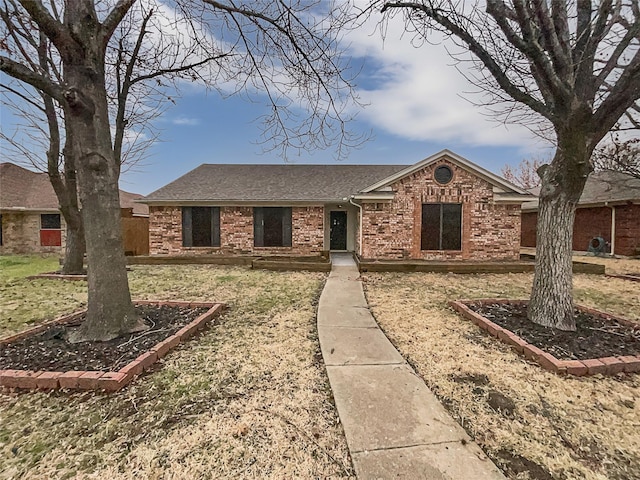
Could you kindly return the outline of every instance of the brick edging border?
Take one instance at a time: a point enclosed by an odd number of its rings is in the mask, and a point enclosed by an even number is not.
[[[613,278],[622,279],[635,282],[640,282],[640,277],[624,274],[606,274],[605,276],[609,278]]]
[[[207,311],[199,316],[176,332],[147,351],[116,372],[88,371],[68,371],[64,372],[13,370],[0,370],[0,387],[33,390],[37,389],[50,390],[64,389],[79,390],[104,390],[108,392],[116,392],[131,382],[133,378],[140,374],[178,345],[192,336],[199,330],[203,329],[208,322],[222,313],[227,306],[221,303],[205,302],[157,301],[143,300],[133,302],[137,305],[180,306],[189,308],[210,307]],[[47,322],[14,335],[0,339],[0,345],[10,343],[41,332],[52,325],[64,325],[71,324],[79,319],[87,310],[82,310]]]
[[[640,356],[603,357],[599,358],[582,360],[561,360],[535,346],[530,344],[514,333],[496,324],[485,317],[471,310],[468,305],[473,303],[526,304],[529,300],[491,299],[483,299],[448,301],[449,306],[481,328],[510,346],[519,353],[523,354],[527,359],[537,362],[541,367],[554,373],[580,376],[597,374],[612,375],[623,372],[628,373],[640,372]],[[607,319],[613,319],[624,325],[633,326],[638,325],[629,320],[594,309],[577,305],[576,309]]]
[[[80,281],[87,281],[87,275],[85,274],[70,275],[66,274],[44,273],[42,274],[33,275],[26,277],[27,280],[50,279],[57,280]]]

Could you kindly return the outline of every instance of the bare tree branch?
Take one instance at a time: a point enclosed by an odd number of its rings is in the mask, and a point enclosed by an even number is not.
[[[119,0],[117,4],[113,7],[105,19],[102,23],[101,35],[103,47],[105,48],[114,31],[121,22],[130,9],[137,0]]]
[[[11,59],[3,55],[0,55],[0,70],[11,76],[31,85],[49,95],[59,101],[64,101],[63,94],[63,89],[61,86],[54,83],[49,79],[31,70],[22,64]]]
[[[66,45],[75,41],[67,29],[49,13],[40,0],[18,0],[22,6],[36,23],[43,32],[58,49],[61,53],[66,52]]]
[[[383,13],[390,9],[395,9],[408,8],[422,12],[442,26],[469,46],[470,51],[480,60],[494,77],[502,89],[516,100],[525,104],[535,111],[548,118],[552,116],[551,112],[544,104],[520,89],[511,81],[504,71],[487,50],[468,32],[448,18],[440,14],[438,10],[427,5],[411,2],[386,2],[381,11]]]

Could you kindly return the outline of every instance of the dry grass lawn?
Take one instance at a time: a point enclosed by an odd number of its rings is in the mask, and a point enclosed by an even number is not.
[[[124,390],[113,395],[52,393],[0,394],[0,479],[95,478],[126,479],[312,478],[353,477],[353,470],[321,358],[316,333],[315,304],[324,280],[323,274],[253,271],[242,268],[205,266],[138,266],[129,274],[133,297],[141,299],[213,300],[227,302],[232,308],[203,335],[167,355],[156,372],[142,376]],[[31,322],[72,310],[86,302],[83,282],[42,281],[30,282],[16,274],[11,278],[3,274],[0,289],[0,336],[19,330]]]
[[[86,305],[86,283],[75,281],[60,281],[44,280],[31,282],[24,277],[40,273],[54,271],[59,267],[58,258],[50,256],[0,256],[0,337],[26,329],[32,324],[67,313],[71,310],[76,310]]]
[[[510,478],[538,478],[604,480],[630,480],[640,478],[640,375],[620,375],[613,377],[563,377],[545,371],[517,354],[447,307],[449,299],[493,297],[527,298],[532,282],[532,274],[474,275],[430,274],[372,274],[365,275],[365,288],[373,313],[383,330],[404,356],[416,369],[453,415],[497,463],[503,465],[506,457],[527,459],[541,467],[534,476],[515,471],[507,472]],[[592,275],[576,275],[574,284],[577,302],[640,321],[640,289],[638,283]],[[628,260],[625,267],[640,272],[640,260]],[[619,262],[614,260],[614,269],[622,268]]]
[[[640,259],[626,258],[614,258],[600,257],[588,255],[577,255],[573,257],[574,261],[575,261],[605,265],[606,274],[640,274]]]

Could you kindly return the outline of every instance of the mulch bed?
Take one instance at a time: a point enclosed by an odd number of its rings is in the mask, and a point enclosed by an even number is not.
[[[136,311],[150,328],[149,330],[125,336],[106,342],[85,342],[74,344],[67,342],[66,338],[69,331],[76,328],[85,319],[82,315],[74,324],[62,325],[51,325],[44,331],[16,341],[0,346],[0,370],[63,371],[78,370],[105,371],[117,371],[165,339],[172,335],[209,309],[204,307],[192,307],[169,305],[136,305]]]
[[[471,310],[482,315],[501,327],[513,332],[528,343],[535,346],[561,360],[582,360],[605,357],[618,356],[640,356],[640,325],[635,326],[620,322],[613,318],[607,319],[589,312],[576,310],[575,315],[577,332],[566,332],[545,327],[535,324],[527,319],[526,312],[527,305],[523,303],[483,303],[467,305]]]

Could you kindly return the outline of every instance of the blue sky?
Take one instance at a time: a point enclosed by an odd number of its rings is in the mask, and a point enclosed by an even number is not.
[[[352,151],[342,163],[366,164],[371,163],[412,164],[441,150],[447,148],[496,173],[506,164],[516,164],[526,157],[545,155],[549,147],[535,138],[527,129],[516,125],[506,127],[487,117],[487,111],[468,102],[479,98],[464,93],[475,90],[455,68],[443,45],[426,44],[416,50],[407,37],[402,37],[402,25],[390,23],[384,43],[375,31],[375,25],[366,25],[348,34],[348,55],[363,69],[357,81],[359,97],[367,106],[358,112],[357,120],[349,126],[353,132],[371,132],[371,139],[359,148]],[[242,96],[226,98],[196,85],[184,87],[182,96],[156,121],[162,137],[151,148],[145,161],[122,174],[120,188],[147,195],[203,163],[283,163],[277,152],[263,153],[259,141],[261,133],[258,118],[268,110],[260,95],[255,95],[253,103]],[[288,163],[334,163],[334,150],[289,155]],[[0,119],[3,131],[15,130],[16,120],[5,108]],[[16,161],[3,152],[1,161]]]
[[[447,148],[496,173],[506,164],[516,164],[526,157],[547,155],[548,147],[522,126],[515,125],[505,126],[488,117],[485,109],[473,105],[470,101],[479,98],[465,93],[476,90],[453,65],[443,44],[426,44],[416,50],[407,37],[402,38],[402,25],[391,23],[384,43],[372,24],[353,31],[346,38],[353,63],[363,67],[357,81],[359,97],[367,106],[358,112],[357,120],[350,125],[354,132],[371,132],[371,139],[358,149],[352,150],[343,163],[367,164],[373,163],[411,164]],[[203,163],[280,163],[284,161],[276,152],[264,153],[258,143],[261,133],[258,118],[266,112],[266,104],[251,102],[242,97],[223,98],[196,88],[187,88],[185,94],[166,113],[158,124],[162,132],[162,141],[154,146],[146,163],[122,175],[121,188],[147,194]],[[287,161],[295,163],[335,163],[332,149],[290,156]]]
[[[121,175],[121,189],[146,194],[166,184],[203,163],[284,163],[276,152],[263,153],[261,145],[257,144],[261,133],[257,118],[265,112],[265,106],[253,104],[240,97],[223,99],[214,94],[192,93],[181,98],[159,123],[162,140],[152,147],[147,160]],[[355,131],[372,131],[372,138],[360,148],[352,150],[347,158],[342,163],[369,164],[412,164],[438,151],[448,148],[497,174],[505,163],[518,163],[530,150],[517,145],[471,145],[464,138],[445,140],[423,140],[408,138],[392,133],[361,116],[352,126]],[[291,163],[335,163],[333,150],[328,150],[289,156],[287,161]],[[488,128],[503,128],[489,122]]]

